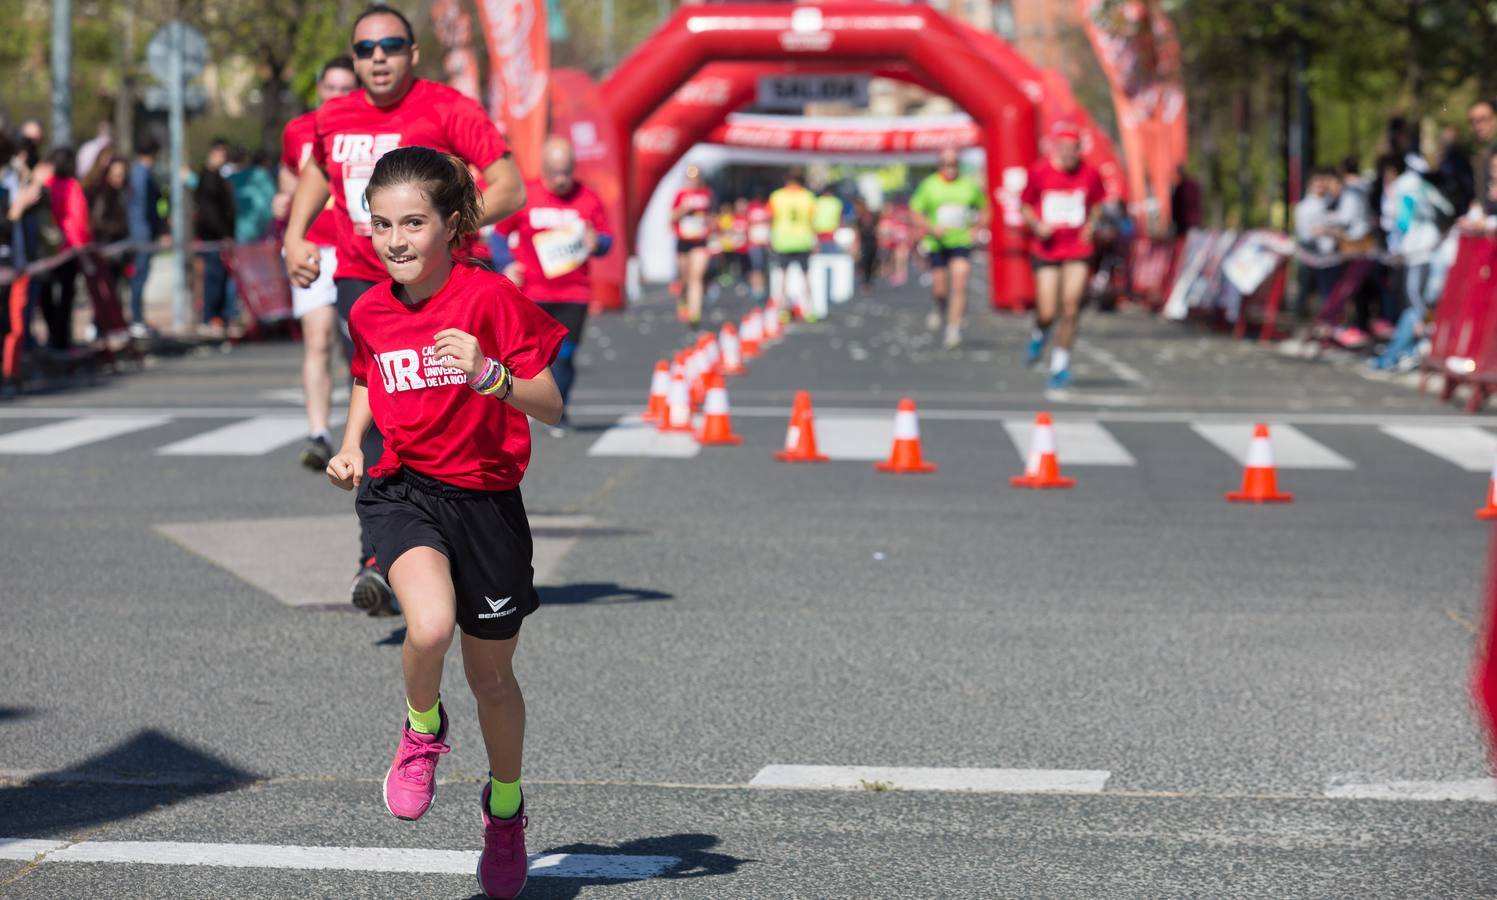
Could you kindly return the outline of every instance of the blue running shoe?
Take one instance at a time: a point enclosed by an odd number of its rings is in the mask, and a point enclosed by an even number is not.
[[[1035,366],[1040,362],[1046,342],[1045,338],[1033,338],[1032,336],[1028,344],[1024,365],[1031,368]]]
[[[1071,376],[1068,368],[1051,373],[1047,381],[1047,389],[1061,389],[1068,388],[1071,383]]]

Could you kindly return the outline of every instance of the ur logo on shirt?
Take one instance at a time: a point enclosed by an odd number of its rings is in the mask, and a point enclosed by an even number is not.
[[[331,162],[344,163],[354,162],[371,163],[375,162],[386,153],[400,146],[401,133],[389,133],[373,135],[364,134],[340,133],[335,135],[330,155]]]
[[[386,393],[395,393],[448,385],[462,385],[467,383],[467,377],[461,369],[443,364],[435,357],[435,345],[429,345],[419,352],[407,349],[376,353],[375,357]]]

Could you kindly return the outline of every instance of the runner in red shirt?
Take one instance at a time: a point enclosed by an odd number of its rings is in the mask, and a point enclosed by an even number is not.
[[[701,323],[704,285],[708,261],[707,241],[711,233],[711,213],[713,202],[711,191],[707,188],[698,167],[692,164],[686,169],[686,183],[673,199],[671,217],[677,241],[678,267],[683,288],[678,304],[678,316],[695,328]]]
[[[1036,278],[1036,319],[1028,351],[1027,364],[1038,364],[1052,323],[1059,307],[1060,324],[1051,356],[1048,388],[1061,389],[1070,385],[1069,363],[1093,250],[1091,240],[1106,194],[1098,172],[1080,159],[1080,132],[1073,123],[1057,122],[1050,132],[1050,156],[1037,162],[1030,170],[1022,196],[1022,214],[1031,233],[1030,247]]]
[[[504,271],[539,306],[567,328],[567,334],[552,369],[565,406],[576,377],[574,356],[582,340],[592,293],[589,259],[609,252],[613,238],[602,201],[595,192],[575,179],[575,152],[569,139],[551,136],[543,147],[540,178],[526,182],[527,207],[496,225],[498,231],[510,236],[514,261]],[[571,429],[566,414],[552,433],[560,437]]]
[[[752,303],[758,304],[767,299],[767,275],[769,259],[772,215],[767,204],[762,197],[756,197],[745,210],[747,256]]]
[[[487,187],[481,196],[482,224],[490,224],[508,216],[524,204],[524,186],[504,141],[479,104],[445,85],[416,78],[413,70],[420,57],[409,21],[391,6],[367,8],[354,23],[352,51],[363,90],[324,104],[317,112],[312,164],[301,167],[283,244],[291,282],[306,288],[320,273],[320,253],[306,238],[309,225],[332,195],[337,233],[337,264],[334,276],[345,352],[351,354],[346,328],[356,299],[386,275],[370,241],[370,215],[363,192],[378,158],[400,146],[424,146],[456,155],[481,173]],[[394,597],[375,560],[366,528],[361,541],[360,566],[352,587],[353,604],[376,614],[388,609]],[[378,456],[379,433],[371,430],[366,455]],[[470,245],[466,252],[476,255],[480,252]]]
[[[310,436],[299,457],[302,465],[314,471],[323,471],[332,455],[329,421],[332,385],[330,368],[334,336],[337,329],[336,296],[333,273],[336,262],[336,229],[331,213],[319,213],[306,233],[307,241],[317,246],[319,255],[319,277],[308,287],[292,286],[293,313],[300,322],[303,346],[302,382]],[[315,110],[292,119],[283,130],[281,163],[273,206],[275,219],[285,221],[301,168],[312,156],[315,137]],[[359,88],[351,57],[344,56],[329,61],[321,71],[316,87],[319,105],[348,94]]]
[[[329,478],[342,489],[361,488],[356,509],[374,541],[405,614],[406,632],[402,653],[407,704],[396,753],[384,781],[384,803],[395,818],[420,819],[433,801],[437,760],[449,750],[447,713],[439,699],[444,660],[456,625],[460,630],[464,669],[476,703],[491,774],[481,794],[484,845],[477,872],[480,887],[487,896],[513,898],[523,888],[527,871],[524,798],[520,786],[525,707],[512,665],[521,623],[540,603],[533,582],[531,535],[519,487],[531,454],[528,416],[551,424],[559,421],[564,407],[549,368],[566,331],[500,275],[453,261],[481,219],[478,193],[465,160],[422,147],[394,149],[378,161],[367,186],[374,247],[390,275],[361,298],[351,314],[354,380],[342,448],[326,467]],[[360,440],[372,422],[387,436],[382,455],[367,471]]]

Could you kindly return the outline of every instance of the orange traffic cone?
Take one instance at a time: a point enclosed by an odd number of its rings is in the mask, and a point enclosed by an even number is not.
[[[711,371],[704,350],[698,349],[687,356],[686,377],[689,402],[692,409],[700,408],[705,398],[705,377]]]
[[[703,374],[721,374],[721,353],[715,336],[710,333],[701,335],[697,342],[697,350],[703,355],[704,367]]]
[[[744,374],[746,370],[743,364],[741,344],[736,327],[731,322],[723,324],[718,342],[721,349],[721,374],[734,376]]]
[[[642,417],[645,422],[656,422],[663,421],[668,413],[667,397],[671,380],[670,373],[670,366],[665,360],[659,360],[656,365],[651,381],[648,407]]]
[[[705,418],[702,432],[697,437],[697,441],[704,445],[736,445],[742,443],[743,438],[732,432],[728,396],[723,376],[719,374],[711,374],[706,377],[707,387],[704,411]]]
[[[742,357],[746,360],[756,359],[762,352],[761,343],[763,337],[762,311],[756,307],[741,319],[741,343],[740,350]]]
[[[810,393],[806,391],[798,391],[795,396],[792,412],[787,429],[784,450],[774,454],[777,460],[787,462],[826,462],[829,458],[819,453],[816,444],[814,418]]]
[[[875,464],[876,470],[883,472],[910,473],[928,473],[936,471],[937,466],[923,461],[918,422],[915,405],[911,399],[905,398],[899,402],[894,425],[894,438],[889,461]]]
[[[1010,483],[1015,487],[1041,489],[1074,487],[1076,481],[1061,476],[1058,461],[1057,448],[1051,416],[1047,413],[1042,412],[1037,415],[1024,475],[1011,478]]]
[[[1260,422],[1255,428],[1246,463],[1241,491],[1225,493],[1225,499],[1231,502],[1267,503],[1272,502],[1291,502],[1294,495],[1278,492],[1276,481],[1276,474],[1268,426]]]
[[[663,432],[681,432],[690,433],[692,429],[692,410],[685,375],[680,371],[673,375],[668,394],[668,415],[660,421],[659,430]]]
[[[1476,511],[1476,518],[1480,520],[1488,520],[1497,519],[1497,461],[1494,461],[1493,470],[1489,482],[1489,488],[1485,507]]]
[[[768,302],[762,316],[764,331],[764,341],[771,343],[776,342],[782,338],[784,333],[784,327],[780,305],[775,299],[771,298]]]

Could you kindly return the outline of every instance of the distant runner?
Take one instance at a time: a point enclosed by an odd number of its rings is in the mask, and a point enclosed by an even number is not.
[[[502,137],[479,104],[443,84],[414,77],[419,55],[410,22],[392,7],[379,6],[366,9],[354,23],[352,49],[362,90],[326,103],[316,112],[313,164],[301,167],[283,242],[289,276],[295,286],[310,287],[321,273],[321,252],[306,236],[310,225],[332,195],[335,205],[330,212],[337,229],[335,284],[345,353],[351,358],[353,348],[346,329],[356,300],[387,275],[371,244],[371,218],[364,192],[378,158],[400,146],[424,146],[455,155],[480,170],[487,186],[481,195],[482,224],[493,223],[517,210],[525,202],[522,179]],[[392,611],[394,598],[376,560],[367,527],[362,530],[359,569],[352,586],[353,604],[374,614]],[[371,429],[364,453],[377,457],[380,433]],[[481,255],[477,240],[469,237],[463,249],[464,255]]]
[[[540,177],[526,183],[527,206],[497,225],[498,231],[511,236],[515,260],[505,271],[524,293],[568,330],[551,368],[565,407],[575,380],[575,355],[583,337],[592,292],[589,259],[608,253],[613,237],[602,201],[593,190],[575,179],[575,153],[570,140],[551,136],[543,147]],[[565,412],[552,432],[555,437],[567,434],[572,426]]]
[[[307,241],[317,246],[319,255],[319,274],[310,287],[292,286],[293,313],[300,322],[303,345],[302,385],[309,426],[309,439],[299,455],[301,465],[321,473],[333,455],[329,427],[332,386],[330,367],[338,321],[336,311],[337,290],[333,278],[336,261],[337,232],[333,213],[318,214],[306,234]],[[278,177],[278,191],[273,202],[274,217],[283,220],[288,216],[300,169],[312,157],[316,135],[315,110],[292,119],[283,130],[281,164]],[[323,67],[316,86],[319,105],[358,90],[358,80],[351,57],[334,58]]]
[[[752,303],[761,303],[767,298],[768,290],[767,283],[772,217],[768,206],[760,197],[748,203],[744,214],[746,223],[746,255],[749,273],[748,278]]]
[[[783,272],[781,281],[790,309],[800,309],[808,319],[813,316],[804,293],[808,285],[809,257],[816,244],[816,236],[813,226],[816,198],[805,186],[804,171],[795,166],[788,171],[785,184],[770,195],[768,203],[771,216],[771,230],[770,241],[775,257],[774,266]],[[792,265],[799,267],[801,277],[797,283],[798,296],[791,296],[790,269]],[[788,314],[789,308],[781,314]]]
[[[943,348],[953,349],[959,346],[971,271],[970,255],[974,242],[973,225],[986,228],[989,218],[988,202],[982,187],[973,179],[960,175],[957,150],[949,148],[941,151],[937,172],[924,179],[911,197],[909,206],[917,230],[922,232],[932,272],[932,298],[936,308],[927,316],[927,327],[934,332],[945,325]]]
[[[1032,366],[1039,363],[1058,307],[1060,323],[1050,361],[1047,386],[1056,390],[1070,385],[1070,352],[1075,338],[1092,255],[1092,236],[1101,213],[1105,190],[1098,172],[1080,159],[1080,131],[1072,124],[1061,122],[1051,128],[1049,157],[1032,165],[1022,196],[1022,214],[1030,232],[1030,248],[1036,279],[1035,323],[1025,362]]]
[[[679,277],[682,283],[682,292],[678,302],[678,317],[693,327],[699,326],[702,317],[703,297],[708,260],[707,243],[712,231],[711,214],[714,200],[696,165],[687,167],[685,184],[673,199],[671,216],[677,242]]]

